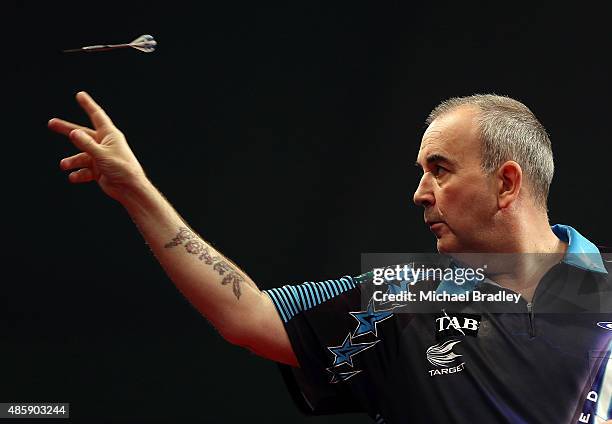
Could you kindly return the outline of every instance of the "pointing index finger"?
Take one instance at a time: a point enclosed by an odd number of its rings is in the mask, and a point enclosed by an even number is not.
[[[79,104],[85,111],[88,115],[95,129],[98,129],[106,127],[112,127],[113,125],[111,120],[105,112],[93,99],[88,93],[82,91],[76,94],[76,98]]]
[[[89,135],[93,138],[96,138],[96,132],[92,129],[57,118],[52,118],[48,123],[48,127],[52,130],[61,134],[68,136],[72,130],[77,129],[81,129],[85,131]]]

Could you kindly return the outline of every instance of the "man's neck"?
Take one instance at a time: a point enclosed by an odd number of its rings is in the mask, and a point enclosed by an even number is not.
[[[487,251],[497,253],[486,253],[454,254],[456,259],[473,267],[484,267],[489,278],[503,287],[521,294],[527,301],[531,302],[537,286],[544,275],[555,265],[563,260],[568,245],[560,240],[552,231],[545,213],[536,214],[532,213],[523,217],[517,217],[511,222],[506,222],[500,225],[499,237],[495,241],[495,248]]]
[[[513,226],[515,230],[510,236],[512,248],[511,252],[518,252],[514,254],[510,254],[506,260],[502,261],[489,269],[490,278],[502,286],[521,294],[527,301],[531,302],[537,286],[546,273],[555,265],[563,260],[568,245],[558,238],[552,231],[545,213],[531,214],[520,218]]]

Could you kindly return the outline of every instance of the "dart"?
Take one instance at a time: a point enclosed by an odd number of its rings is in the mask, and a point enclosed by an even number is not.
[[[86,46],[74,49],[63,50],[64,53],[79,52],[95,52],[112,50],[124,48],[133,48],[146,53],[154,52],[157,43],[152,35],[143,35],[130,42],[131,43],[120,44],[98,45]]]

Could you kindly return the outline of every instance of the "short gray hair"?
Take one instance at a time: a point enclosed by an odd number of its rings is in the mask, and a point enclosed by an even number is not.
[[[492,94],[476,94],[469,96],[451,98],[440,103],[430,114],[426,121],[428,126],[437,118],[463,106],[470,106],[475,107],[479,110],[478,119],[481,143],[482,163],[482,170],[488,174],[495,172],[505,161],[512,160],[520,165],[526,177],[527,183],[531,189],[536,204],[546,210],[547,200],[549,189],[554,173],[554,164],[550,139],[544,127],[530,110],[522,103],[509,97]]]

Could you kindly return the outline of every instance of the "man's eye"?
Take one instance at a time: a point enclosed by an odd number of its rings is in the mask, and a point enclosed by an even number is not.
[[[447,173],[447,169],[441,166],[437,165],[435,165],[433,169],[433,174],[437,176],[443,175],[446,171]]]

